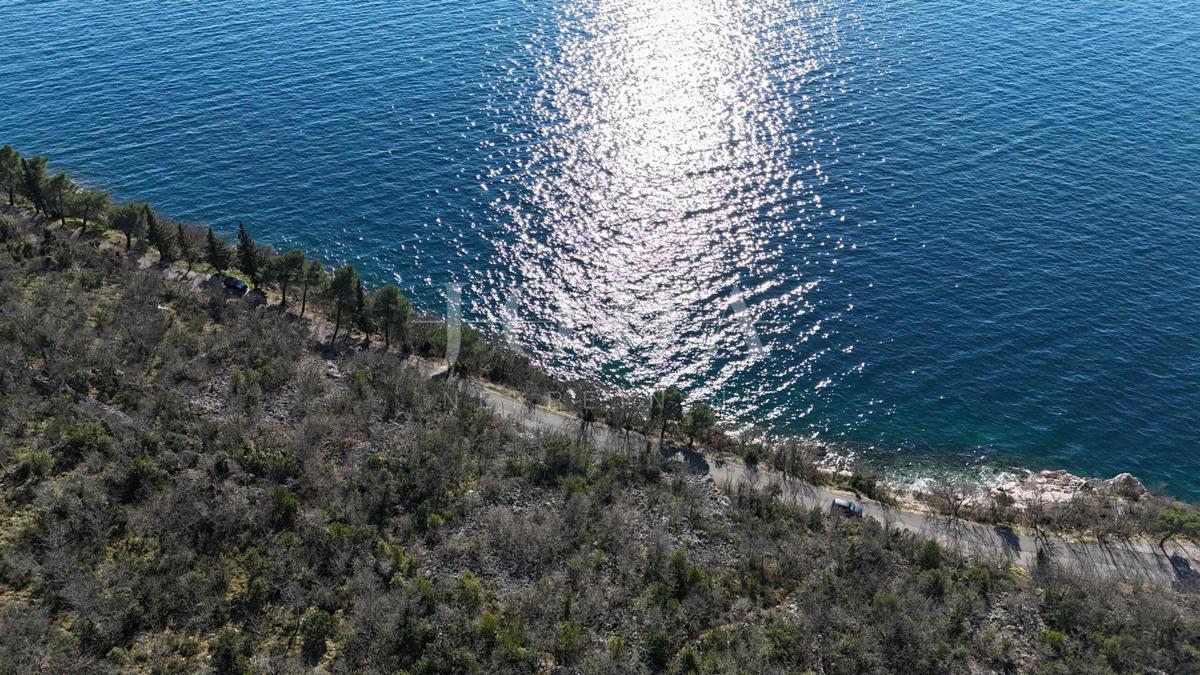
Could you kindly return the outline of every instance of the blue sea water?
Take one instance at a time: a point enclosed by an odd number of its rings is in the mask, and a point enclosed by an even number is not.
[[[125,198],[147,198],[166,213],[231,232],[242,218],[261,239],[318,253],[331,263],[354,261],[373,281],[395,280],[427,310],[441,308],[447,283],[461,283],[472,321],[511,337],[554,372],[645,388],[671,383],[717,404],[728,421],[826,438],[903,476],[940,466],[975,473],[1021,466],[1107,476],[1127,470],[1187,498],[1200,499],[1200,9],[1194,0],[985,3],[944,0],[561,0],[360,1],[6,0],[0,3],[0,139]]]

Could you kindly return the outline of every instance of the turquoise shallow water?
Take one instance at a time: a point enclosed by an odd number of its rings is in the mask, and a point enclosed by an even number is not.
[[[718,404],[728,419],[834,439],[900,473],[944,466],[974,472],[1028,465],[1104,476],[1127,470],[1187,498],[1200,498],[1200,218],[1200,10],[1194,2],[985,3],[750,0],[486,0],[474,2],[108,2],[0,1],[0,138],[125,197],[146,197],[168,213],[231,231],[241,217],[264,239],[355,262],[376,282],[394,278],[427,309],[440,308],[446,282],[462,283],[473,321],[497,331],[505,329],[551,370],[644,387],[675,383]]]

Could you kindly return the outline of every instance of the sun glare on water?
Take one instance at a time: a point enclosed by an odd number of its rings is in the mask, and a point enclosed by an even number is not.
[[[493,202],[512,234],[500,254],[510,273],[500,302],[516,308],[506,319],[521,324],[515,333],[529,335],[546,362],[569,364],[568,371],[612,379],[613,372],[636,385],[691,384],[695,393],[711,394],[755,363],[746,356],[745,327],[786,308],[792,321],[811,310],[804,297],[821,282],[799,278],[780,264],[782,251],[770,243],[791,236],[803,247],[811,211],[819,211],[820,165],[801,155],[811,133],[799,87],[821,64],[818,47],[829,49],[829,27],[818,41],[810,35],[804,9],[789,3],[728,0],[586,0],[561,7],[552,45],[538,63],[539,81],[527,92],[531,130],[520,138],[520,157],[488,178],[513,188]]]

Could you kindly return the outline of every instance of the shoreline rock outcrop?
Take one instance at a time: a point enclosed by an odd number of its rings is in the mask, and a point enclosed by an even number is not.
[[[1110,479],[1080,477],[1065,470],[1044,470],[1039,472],[1027,471],[1015,480],[992,487],[986,492],[992,497],[1006,495],[1012,499],[1014,507],[1023,509],[1035,503],[1050,504],[1065,503],[1082,494],[1095,493],[1113,494],[1129,501],[1137,501],[1149,495],[1149,491],[1138,478],[1128,473],[1121,473]]]

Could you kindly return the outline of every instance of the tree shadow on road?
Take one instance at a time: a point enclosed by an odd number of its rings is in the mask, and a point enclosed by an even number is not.
[[[1181,589],[1193,592],[1200,592],[1200,573],[1193,569],[1189,560],[1176,554],[1168,556],[1175,575],[1177,583]]]
[[[1022,549],[1019,536],[1009,528],[996,526],[993,531],[999,541],[1003,543],[1005,550],[1011,554],[1015,555],[1021,553]]]
[[[705,455],[693,448],[665,443],[659,448],[661,459],[668,461],[681,461],[687,468],[688,472],[703,475],[709,474],[710,466]]]

